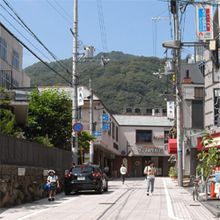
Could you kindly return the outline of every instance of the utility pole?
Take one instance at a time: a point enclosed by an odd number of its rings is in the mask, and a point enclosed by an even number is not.
[[[179,186],[183,186],[183,175],[182,156],[182,143],[181,114],[181,98],[180,83],[181,79],[180,72],[181,57],[180,48],[176,48],[174,54],[175,65],[176,83],[176,117],[177,137],[177,153],[178,157],[177,160],[178,180],[178,184]],[[180,41],[180,34],[179,15],[179,1],[177,0],[171,0],[171,12],[173,13],[174,23],[174,40],[178,42]]]
[[[73,48],[72,67],[72,125],[74,125],[78,120],[78,96],[77,92],[78,80],[77,66],[78,56],[78,11],[78,0],[74,0],[73,15]],[[74,163],[78,164],[78,134],[76,131],[72,131],[72,139],[71,144],[72,158]]]
[[[90,97],[90,108],[89,106],[90,110],[89,108],[90,112],[89,110],[90,116],[90,134],[93,135],[93,121],[94,123],[93,114],[93,97],[92,82],[90,77],[89,81]],[[94,159],[94,149],[93,142],[91,139],[89,149],[90,158],[89,156],[90,163],[93,163]]]

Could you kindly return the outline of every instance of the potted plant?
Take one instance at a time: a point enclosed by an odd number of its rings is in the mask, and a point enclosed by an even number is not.
[[[177,171],[175,167],[171,166],[169,170],[169,177],[172,179],[176,179],[177,177]]]

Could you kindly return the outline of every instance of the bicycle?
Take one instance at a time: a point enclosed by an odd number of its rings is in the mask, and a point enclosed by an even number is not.
[[[198,202],[199,198],[199,194],[200,182],[200,177],[195,177],[192,179],[193,185],[193,189],[192,193],[193,197],[193,201],[197,200]]]

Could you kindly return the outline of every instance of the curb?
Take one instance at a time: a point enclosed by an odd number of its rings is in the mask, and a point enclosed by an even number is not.
[[[201,202],[203,201],[199,202],[205,207],[214,215],[217,217],[220,217],[220,209],[213,207],[214,206],[207,203],[209,202]]]

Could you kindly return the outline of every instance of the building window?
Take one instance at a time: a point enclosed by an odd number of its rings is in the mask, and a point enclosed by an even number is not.
[[[159,109],[155,109],[155,114],[159,114],[160,113]]]
[[[113,121],[112,123],[112,137],[114,140],[115,136],[115,125]]]
[[[169,131],[164,131],[164,143],[168,143],[169,135]]]
[[[135,108],[135,113],[140,114],[141,112],[142,111],[138,108]]]
[[[132,113],[132,108],[126,108],[126,113]]]
[[[116,141],[118,141],[118,126],[116,126]]]
[[[115,143],[113,143],[113,148],[114,148],[118,150],[119,148],[119,146]]]
[[[220,89],[214,89],[214,125],[218,126],[219,128],[220,126]]]
[[[5,40],[4,39],[0,37],[0,58],[1,58],[6,61],[7,61],[7,44]]]
[[[16,68],[14,69],[19,70],[19,54],[15,51],[13,51],[12,56],[12,64],[13,68]]]
[[[203,101],[201,100],[193,100],[192,103],[192,128],[198,129],[202,129],[203,127],[204,122],[203,115]]]
[[[194,95],[196,99],[203,99],[204,95],[204,89],[202,88],[197,88],[199,87],[195,88],[194,89]]]
[[[136,143],[147,143],[152,142],[152,130],[136,130]]]
[[[152,109],[146,109],[146,114],[148,115],[152,115]]]

